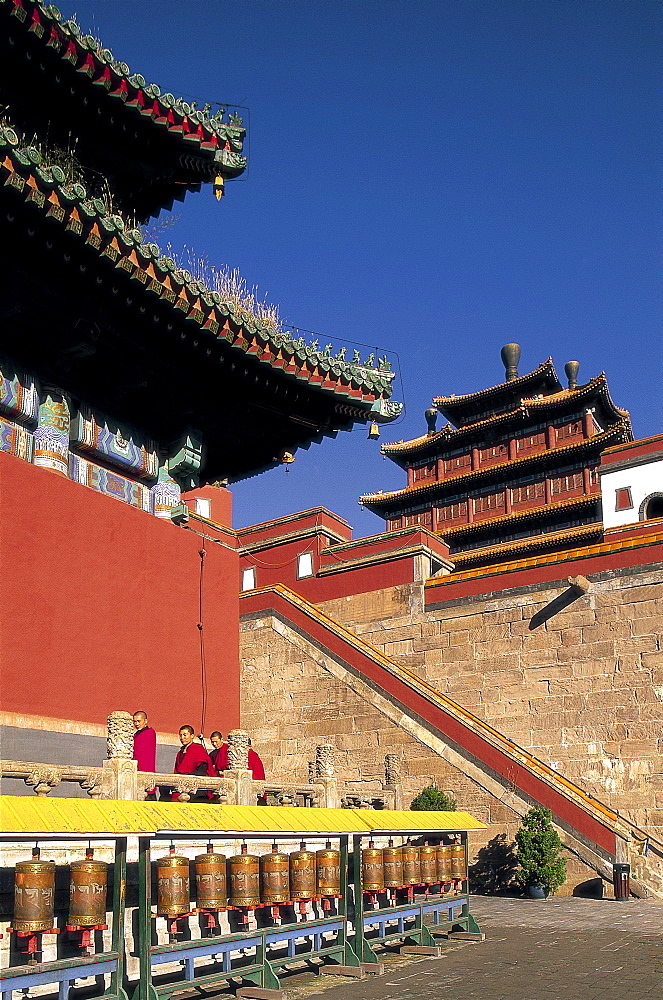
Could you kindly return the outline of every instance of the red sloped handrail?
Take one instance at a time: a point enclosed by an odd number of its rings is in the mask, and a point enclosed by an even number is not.
[[[342,662],[472,756],[498,774],[526,796],[551,810],[556,817],[591,843],[614,856],[617,834],[614,828],[622,822],[617,814],[478,718],[369,644],[316,607],[282,585],[245,592],[241,596],[242,615],[271,612],[305,636],[316,646]]]

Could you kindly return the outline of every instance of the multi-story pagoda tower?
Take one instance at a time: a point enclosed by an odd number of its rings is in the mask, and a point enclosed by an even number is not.
[[[426,411],[428,434],[412,440],[383,445],[382,452],[407,471],[407,486],[399,490],[362,495],[360,502],[386,519],[389,531],[420,524],[444,537],[457,568],[467,568],[530,554],[586,544],[601,537],[602,530],[598,468],[603,449],[633,440],[628,412],[613,404],[603,372],[585,384],[577,384],[579,362],[571,361],[565,367],[568,387],[561,386],[551,358],[526,375],[518,375],[519,345],[509,343],[501,351],[506,370],[505,382],[470,394],[436,397],[433,409]],[[449,421],[436,431],[438,412]]]

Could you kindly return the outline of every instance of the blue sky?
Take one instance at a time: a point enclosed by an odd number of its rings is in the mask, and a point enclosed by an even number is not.
[[[660,168],[659,129],[662,7],[651,0],[316,0],[80,0],[59,6],[161,90],[250,107],[249,177],[227,185],[227,196],[217,205],[209,188],[187,198],[164,239],[193,248],[212,263],[231,265],[279,306],[284,321],[329,337],[360,341],[398,352],[403,378],[394,395],[406,402],[406,417],[382,431],[382,441],[412,438],[425,431],[423,412],[435,394],[472,391],[503,380],[500,345],[515,340],[522,345],[521,373],[552,355],[560,372],[571,357],[581,361],[580,382],[605,369],[615,401],[631,411],[636,437],[661,431]],[[236,526],[323,504],[351,521],[357,536],[382,530],[383,521],[356,505],[361,492],[403,486],[405,474],[383,458],[363,427],[300,452],[288,474],[281,468],[234,487]]]

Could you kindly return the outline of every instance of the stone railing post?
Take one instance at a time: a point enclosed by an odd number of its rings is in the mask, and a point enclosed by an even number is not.
[[[130,712],[116,711],[109,714],[107,726],[107,747],[108,759],[103,763],[104,779],[104,797],[112,799],[134,800],[139,798],[137,771],[137,763],[133,758],[133,720]]]
[[[385,757],[385,790],[393,793],[393,808],[399,810],[403,808],[400,778],[401,766],[401,757],[396,754],[387,754]]]
[[[246,731],[240,729],[230,730],[228,737],[228,758],[229,768],[224,775],[235,782],[235,804],[242,805],[256,805],[253,789],[253,776],[248,767],[249,736]]]
[[[315,773],[316,777],[316,783],[322,785],[324,789],[324,801],[320,804],[327,808],[338,808],[340,804],[337,779],[335,775],[335,747],[331,744],[323,744],[316,747]]]

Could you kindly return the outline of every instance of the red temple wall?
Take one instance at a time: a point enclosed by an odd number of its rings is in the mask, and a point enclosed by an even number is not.
[[[0,487],[3,632],[0,636],[2,711],[103,724],[111,710],[146,710],[155,729],[172,733],[185,723],[200,725],[202,703],[199,590],[201,567],[201,536],[0,452]],[[218,728],[224,731],[239,725],[238,556],[220,545],[207,544],[204,560],[203,602],[207,692],[206,730]]]

